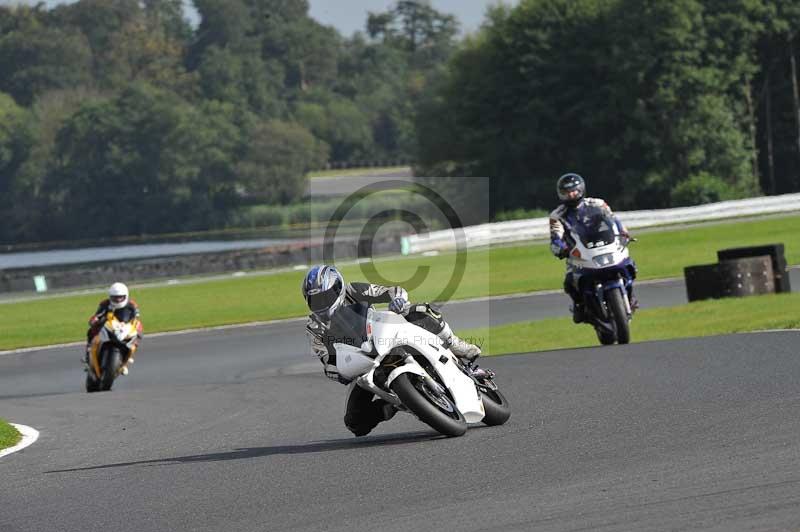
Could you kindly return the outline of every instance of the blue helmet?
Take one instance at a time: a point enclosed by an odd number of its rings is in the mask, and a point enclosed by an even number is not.
[[[302,293],[310,310],[319,317],[327,322],[334,310],[340,306],[344,299],[345,293],[344,279],[340,272],[334,267],[325,265],[312,266],[306,275],[302,284]]]
[[[577,206],[584,197],[586,188],[584,179],[580,175],[573,173],[568,173],[563,175],[558,179],[557,186],[557,194],[562,203],[572,207]]]

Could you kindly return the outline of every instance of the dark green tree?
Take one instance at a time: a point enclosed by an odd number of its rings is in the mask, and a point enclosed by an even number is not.
[[[757,49],[760,70],[754,85],[757,89],[754,99],[758,118],[759,161],[764,189],[770,193],[783,193],[800,190],[800,97],[795,88],[800,78],[797,65],[800,61],[800,6],[795,2],[784,0],[773,0],[763,2],[768,14],[765,18],[764,31],[760,34]]]
[[[51,89],[68,88],[91,83],[91,52],[85,37],[78,31],[73,28],[47,27],[45,14],[38,8],[17,7],[13,8],[0,7],[0,12],[5,20],[5,29],[0,37],[0,91],[10,94],[20,104],[29,106],[37,95]]]
[[[414,68],[429,68],[448,58],[453,51],[459,27],[457,19],[452,15],[442,13],[434,9],[428,0],[399,0],[386,12],[368,14],[366,28],[369,36],[391,46],[403,49],[411,55]]]
[[[14,238],[24,225],[27,217],[30,213],[26,211],[32,206],[23,184],[19,182],[18,173],[19,168],[23,165],[33,147],[35,140],[29,125],[29,119],[27,111],[17,105],[9,95],[0,93],[0,241],[8,241]]]
[[[224,208],[235,189],[233,165],[242,141],[237,127],[226,118],[225,109],[211,108],[196,110],[174,94],[142,84],[133,84],[113,100],[92,102],[82,106],[66,123],[58,134],[56,148],[59,165],[51,176],[49,197],[54,201],[50,211],[66,234],[81,234],[86,236],[152,234],[170,230],[183,230],[206,226],[208,213],[220,202]]]
[[[743,22],[733,36],[708,35],[730,24],[730,13],[695,0],[615,0],[527,0],[514,9],[495,8],[482,32],[466,42],[451,64],[449,73],[433,95],[425,99],[418,123],[421,172],[492,176],[493,209],[549,207],[556,201],[553,187],[557,177],[570,170],[584,174],[589,182],[589,194],[606,197],[620,208],[664,207],[672,204],[702,202],[718,193],[730,198],[759,192],[753,170],[752,113],[747,111],[745,88],[756,71],[740,41],[745,35],[752,43],[757,31]],[[686,191],[701,189],[694,199]],[[745,10],[733,14],[746,18]]]
[[[307,185],[306,175],[309,170],[319,167],[327,156],[327,147],[319,142],[308,130],[296,124],[278,121],[269,121],[258,124],[248,135],[248,150],[236,169],[249,196],[260,198],[269,203],[288,203],[299,200],[305,192]]]

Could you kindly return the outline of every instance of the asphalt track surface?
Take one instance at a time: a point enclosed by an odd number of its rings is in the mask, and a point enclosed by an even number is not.
[[[486,359],[513,406],[513,418],[503,427],[474,427],[463,438],[443,439],[409,415],[399,414],[364,438],[353,438],[341,423],[345,387],[324,378],[305,345],[298,322],[148,339],[130,376],[119,380],[112,393],[83,394],[75,347],[0,356],[0,416],[39,429],[41,438],[31,447],[0,460],[0,532],[70,530],[162,531],[361,530],[795,530],[800,528],[800,368],[799,332],[778,332],[580,349]],[[504,322],[566,313],[565,295],[551,294],[489,302],[489,318],[479,302],[449,306],[448,317],[462,327],[475,325],[468,320]],[[682,281],[639,286],[644,307],[685,301]]]
[[[142,309],[145,319],[145,339],[130,378],[119,380],[115,386],[119,390],[142,385],[151,386],[240,382],[244,378],[321,370],[320,364],[310,353],[305,333],[305,322],[301,318],[267,325],[154,337],[147,335],[146,309]],[[81,347],[73,346],[38,350],[16,355],[0,355],[0,408],[4,399],[25,396],[75,392],[82,386],[82,374],[79,363]],[[496,299],[449,303],[442,310],[455,330],[551,317],[569,315],[569,297],[559,292]],[[637,289],[643,308],[678,305],[687,302],[682,279],[639,285]]]

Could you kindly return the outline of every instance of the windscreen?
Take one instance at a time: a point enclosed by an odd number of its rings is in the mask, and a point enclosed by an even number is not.
[[[599,247],[611,244],[615,242],[616,236],[614,232],[614,219],[605,210],[599,207],[585,205],[580,207],[577,213],[577,219],[573,230],[579,237],[584,246],[591,248]]]
[[[358,347],[367,339],[366,326],[367,312],[370,306],[361,302],[356,304],[343,306],[336,311],[331,320],[328,340],[332,343],[342,343],[353,346]]]
[[[122,322],[128,322],[132,321],[135,316],[135,311],[131,307],[127,306],[120,309],[116,309],[114,312],[115,317]]]

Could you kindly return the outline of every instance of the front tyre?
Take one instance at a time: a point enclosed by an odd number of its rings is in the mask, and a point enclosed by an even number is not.
[[[117,375],[122,364],[122,356],[118,348],[111,346],[105,349],[101,356],[101,366],[102,374],[100,378],[100,383],[99,387],[101,391],[110,391]]]
[[[628,316],[621,289],[616,288],[606,293],[606,300],[614,322],[615,323],[617,340],[619,344],[626,344],[630,342],[630,326]]]
[[[489,426],[496,426],[504,424],[510,418],[511,414],[510,406],[508,401],[500,391],[496,389],[491,389],[480,385],[479,388],[485,412],[482,422]]]
[[[92,393],[100,391],[100,385],[99,380],[95,377],[92,369],[90,368],[87,372],[85,385],[87,393]]]
[[[442,393],[427,384],[425,379],[418,375],[410,373],[404,373],[395,378],[390,387],[406,407],[410,410],[422,421],[441,434],[452,437],[463,435],[467,429],[467,424],[463,415],[456,407],[453,401],[446,393]]]

